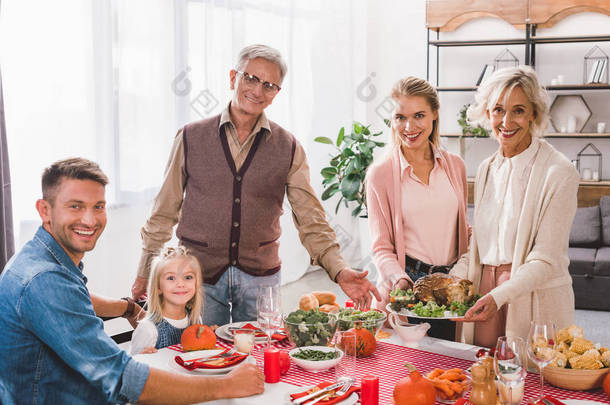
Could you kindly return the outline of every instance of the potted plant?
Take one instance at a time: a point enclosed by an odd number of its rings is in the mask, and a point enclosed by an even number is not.
[[[364,182],[367,168],[373,162],[373,152],[376,147],[383,147],[385,143],[373,139],[384,132],[371,133],[370,127],[355,121],[352,125],[351,134],[345,135],[345,127],[341,127],[334,143],[330,138],[322,136],[313,139],[317,142],[334,146],[337,154],[331,155],[329,166],[322,168],[321,173],[324,179],[322,183],[325,188],[320,199],[327,200],[337,193],[342,193],[334,212],[337,213],[342,201],[347,208],[348,202],[353,201],[357,204],[352,212],[352,216],[367,217]]]
[[[475,127],[471,126],[471,125],[467,118],[467,110],[470,104],[465,104],[461,109],[458,115],[458,123],[462,129],[462,136],[485,137],[489,137],[489,131],[486,129],[478,125]]]

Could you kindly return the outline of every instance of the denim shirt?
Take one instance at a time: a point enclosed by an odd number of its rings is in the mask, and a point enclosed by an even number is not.
[[[99,404],[137,402],[149,374],[149,367],[134,360],[124,351],[104,332],[102,321],[95,314],[86,284],[87,279],[82,273],[82,263],[77,267],[64,250],[47,231],[40,227],[32,240],[8,262],[0,277],[0,401],[4,405],[18,404]]]

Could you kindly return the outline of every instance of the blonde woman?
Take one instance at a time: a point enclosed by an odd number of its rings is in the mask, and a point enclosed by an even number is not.
[[[475,183],[475,206],[472,239],[469,250],[451,270],[451,274],[473,281],[477,289],[483,296],[465,315],[464,321],[477,323],[464,328],[464,339],[481,346],[493,347],[500,335],[527,337],[531,319],[554,321],[559,328],[572,324],[574,312],[574,298],[571,278],[568,272],[568,239],[577,204],[578,173],[568,159],[540,137],[544,133],[548,120],[547,94],[540,84],[534,71],[529,66],[498,70],[480,87],[468,112],[469,119],[489,127],[499,144],[499,150],[479,165]]]
[[[201,274],[201,270],[198,260],[183,247],[166,248],[152,261],[152,274],[149,285],[148,310],[148,317],[140,322],[132,336],[131,349],[132,355],[140,353],[153,353],[158,349],[179,343],[182,332],[187,326],[201,322],[201,316],[203,309],[203,298]]]
[[[439,148],[439,101],[437,93],[429,83],[416,77],[407,77],[398,81],[390,93],[396,105],[392,115],[392,132],[393,148],[386,158],[371,167],[367,175],[367,204],[374,259],[381,275],[378,288],[384,300],[376,303],[377,308],[385,311],[391,289],[395,285],[405,290],[422,276],[434,272],[447,272],[460,255],[467,251],[468,239],[468,227],[466,218],[467,184],[464,162],[459,156],[447,152]],[[434,321],[428,335],[450,339],[455,338],[455,325],[448,321]]]

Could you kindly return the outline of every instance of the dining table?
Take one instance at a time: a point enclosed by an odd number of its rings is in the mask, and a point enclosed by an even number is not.
[[[477,360],[476,356],[481,348],[473,345],[425,336],[416,344],[405,344],[393,330],[382,328],[388,337],[377,340],[377,348],[371,356],[356,359],[356,385],[364,375],[373,375],[379,378],[379,405],[392,404],[392,393],[397,381],[409,375],[409,371],[405,366],[405,362],[412,364],[423,374],[435,368],[468,368]],[[265,391],[261,394],[243,398],[226,399],[204,402],[211,405],[290,405],[290,394],[304,391],[307,387],[311,387],[324,381],[335,382],[334,370],[315,373],[302,369],[293,363],[287,373],[283,375],[278,383],[265,383]],[[189,375],[201,375],[200,371],[189,371],[178,366],[175,362],[174,358],[182,353],[179,344],[167,348],[159,349],[156,353],[135,355],[135,359],[156,368]],[[589,391],[574,391],[553,387],[545,382],[545,394],[559,400],[580,400],[579,404],[610,403],[608,396],[600,389]],[[527,404],[529,400],[536,398],[539,392],[539,375],[531,371],[526,378],[522,404]],[[262,370],[263,364],[263,350],[266,344],[257,344],[247,361],[255,362]],[[278,349],[287,351],[295,347],[286,341],[273,343]],[[217,347],[228,348],[232,347],[232,343],[218,338]]]

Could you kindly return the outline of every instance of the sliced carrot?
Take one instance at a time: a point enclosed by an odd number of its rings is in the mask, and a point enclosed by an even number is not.
[[[434,380],[433,382],[434,386],[443,392],[447,397],[451,397],[454,395],[454,391],[449,387],[449,385],[443,382],[437,381],[439,380]]]
[[[445,380],[454,381],[461,381],[467,378],[466,377],[465,375],[461,373],[451,372],[446,372],[441,375],[438,377]]]
[[[439,376],[444,373],[444,370],[439,368],[435,368],[435,369],[429,372],[426,376],[429,378],[435,378]]]

